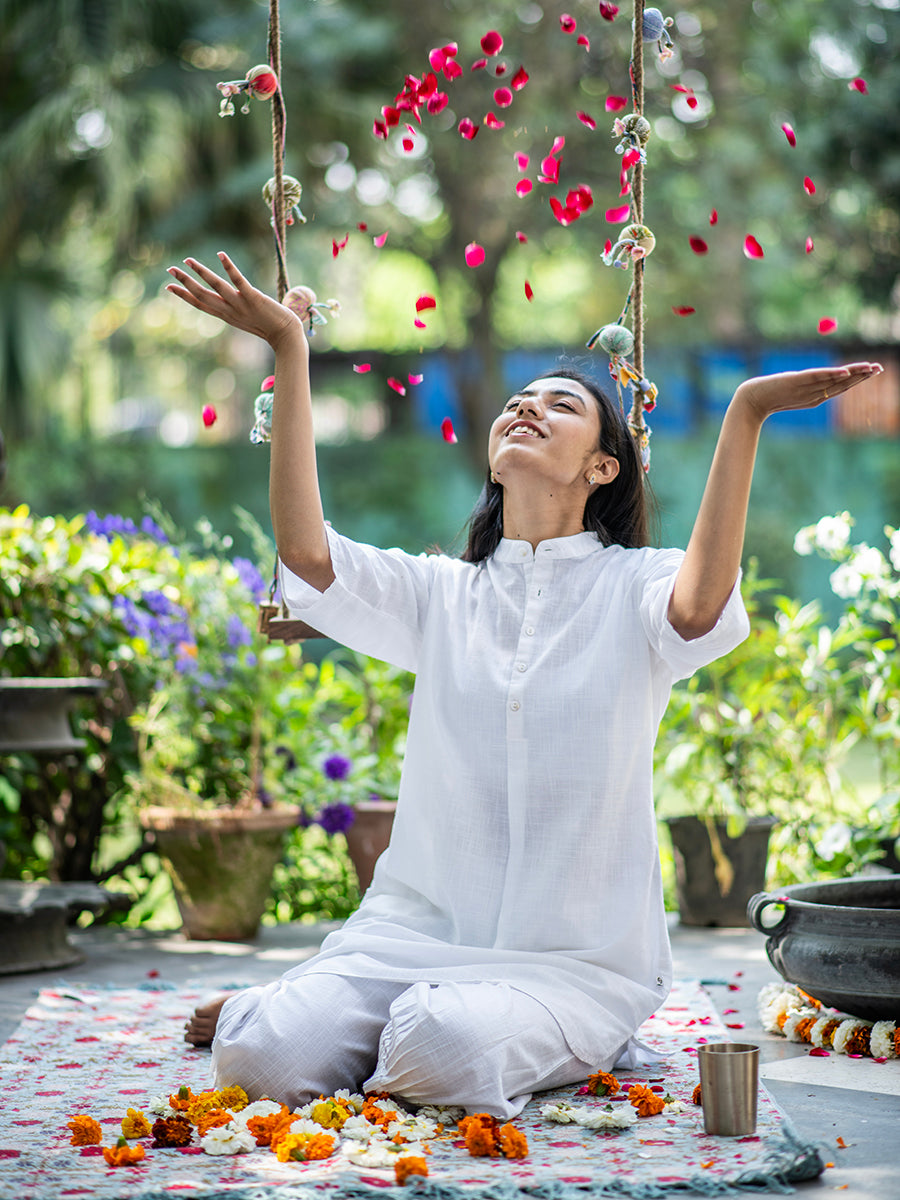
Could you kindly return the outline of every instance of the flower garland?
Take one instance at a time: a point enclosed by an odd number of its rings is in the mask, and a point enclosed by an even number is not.
[[[791,1042],[810,1044],[810,1056],[826,1057],[832,1052],[852,1058],[870,1057],[877,1063],[900,1057],[900,1022],[891,1020],[868,1021],[826,1007],[793,984],[772,983],[762,988],[757,1002],[760,1021],[767,1032],[784,1036]]]

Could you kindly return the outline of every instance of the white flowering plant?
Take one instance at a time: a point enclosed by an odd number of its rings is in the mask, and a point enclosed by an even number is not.
[[[880,796],[871,807],[865,829],[840,822],[831,828],[819,848],[820,856],[830,861],[843,856],[857,861],[879,857],[885,840],[896,840],[900,850],[900,656],[900,530],[885,525],[886,549],[853,540],[853,517],[845,511],[797,531],[793,549],[802,556],[816,553],[836,564],[829,578],[832,590],[845,606],[839,623],[842,639],[851,641],[853,653],[850,671],[853,686],[848,689],[848,717],[858,736],[875,752]]]

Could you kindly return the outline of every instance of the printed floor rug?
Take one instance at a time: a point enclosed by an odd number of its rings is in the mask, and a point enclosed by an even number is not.
[[[592,1195],[654,1200],[676,1194],[727,1195],[744,1191],[791,1192],[793,1183],[817,1177],[824,1167],[815,1146],[801,1144],[765,1089],[760,1089],[757,1133],[752,1137],[720,1138],[705,1135],[701,1109],[691,1102],[697,1075],[696,1045],[729,1037],[699,983],[677,983],[664,1007],[643,1025],[640,1036],[665,1058],[659,1067],[616,1073],[623,1087],[616,1101],[627,1106],[627,1088],[636,1082],[681,1101],[616,1133],[551,1122],[539,1110],[550,1102],[604,1108],[609,1101],[566,1087],[535,1097],[513,1124],[528,1137],[529,1155],[519,1159],[471,1157],[457,1134],[429,1141],[428,1177],[413,1176],[399,1188],[393,1169],[356,1165],[347,1159],[343,1139],[332,1157],[319,1161],[282,1163],[265,1148],[231,1156],[209,1155],[196,1143],[180,1148],[152,1148],[151,1138],[144,1138],[145,1158],[137,1165],[109,1167],[98,1146],[72,1146],[67,1122],[76,1114],[88,1114],[101,1124],[104,1145],[115,1146],[128,1108],[146,1112],[154,1097],[175,1093],[186,1084],[196,1093],[210,1087],[208,1052],[195,1050],[181,1041],[185,1015],[207,995],[153,981],[138,989],[94,990],[78,985],[43,990],[10,1040],[0,1050],[0,1200],[65,1200],[91,1196],[103,1200],[167,1200],[195,1196],[205,1200],[370,1200],[415,1195],[441,1200],[525,1200],[569,1200]]]

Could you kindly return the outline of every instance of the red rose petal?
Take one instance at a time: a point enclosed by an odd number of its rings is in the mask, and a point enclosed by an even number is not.
[[[810,195],[815,194],[816,190],[815,184],[809,176],[805,176],[803,182],[804,190]]]
[[[603,0],[600,0],[599,7],[599,12],[601,17],[606,20],[612,22],[615,18],[619,11],[619,6],[611,3],[604,3]]]
[[[763,249],[757,240],[753,235],[746,235],[744,242],[743,251],[746,257],[760,259],[764,257],[764,253]]]
[[[366,222],[359,222],[357,225],[357,229],[363,232],[367,231],[368,227]]]
[[[438,114],[447,106],[449,99],[447,93],[441,92],[435,92],[426,100],[426,109],[429,114],[434,115]]]
[[[465,262],[468,267],[473,268],[480,266],[485,261],[485,252],[482,246],[475,242],[470,242],[465,249]]]
[[[807,237],[805,245],[805,252],[808,254],[814,251],[814,243],[812,237]]]
[[[494,92],[494,100],[499,108],[504,108],[508,107],[512,104],[513,96],[512,91],[506,87],[499,87]]]
[[[699,255],[707,253],[709,248],[707,242],[702,238],[695,236],[691,236],[689,239],[690,246],[693,252]]]
[[[382,248],[386,242],[389,235],[389,231],[385,231],[383,234],[378,235],[373,238],[374,245],[378,248]]]
[[[628,102],[625,97],[611,95],[606,97],[605,108],[607,112],[617,112],[627,107]]]
[[[410,137],[406,137],[402,139],[402,147],[404,151],[408,153],[412,151],[414,147],[414,140]]]
[[[420,329],[426,329],[427,327],[426,323],[417,317],[414,321],[414,326]]]
[[[814,1048],[809,1051],[809,1056],[824,1057],[830,1056],[830,1052],[822,1048]]]
[[[367,373],[371,371],[372,367],[370,363],[362,363],[358,364],[353,364],[352,370],[356,373]]]
[[[260,389],[263,392],[268,391],[273,389],[275,380],[273,375],[269,375],[262,381]]]
[[[443,438],[447,443],[455,444],[458,440],[454,430],[452,422],[450,418],[446,416],[441,423],[441,430]]]
[[[554,140],[550,153],[552,155],[556,155],[561,152],[565,145],[565,136],[557,136]]]
[[[818,322],[818,332],[823,335],[827,335],[835,332],[838,326],[837,320],[831,317],[821,317]]]
[[[712,209],[709,216],[709,224],[714,227],[718,221],[718,213],[716,209]]]
[[[682,316],[687,316],[695,313],[695,308],[691,306],[672,306],[672,310],[675,315]]]
[[[417,299],[415,305],[416,312],[418,313],[428,309],[432,309],[436,308],[436,301],[435,297],[429,294],[422,294]]]
[[[510,82],[513,90],[518,91],[522,89],[529,82],[529,75],[521,65],[514,75]]]
[[[551,154],[544,158],[541,163],[541,173],[539,177],[539,182],[554,184],[558,183],[560,166],[559,161]]]
[[[505,74],[508,68],[506,62],[500,62],[495,66],[494,70],[495,76],[501,76]]]
[[[500,33],[495,30],[489,30],[481,39],[480,43],[483,51],[487,56],[492,57],[496,55],[502,50],[503,44],[503,39]]]
[[[501,120],[490,110],[485,116],[484,121],[485,126],[491,129],[501,129],[505,127],[505,122]]]
[[[526,300],[530,302],[533,300],[533,290],[530,284],[530,282],[526,279],[524,283],[524,289]]]
[[[423,374],[412,374],[412,373],[408,375],[408,380],[409,384],[414,386],[420,384],[423,380],[424,377]]]
[[[528,239],[526,234],[521,231],[516,231],[516,238],[518,242],[523,244],[527,243]]]
[[[579,120],[588,128],[592,130],[596,129],[596,121],[587,113],[583,111],[578,111],[576,114]]]
[[[634,148],[630,148],[622,154],[622,168],[625,172],[640,161],[640,152]]]
[[[402,382],[393,377],[388,377],[387,382],[389,387],[402,396],[406,396],[406,389]]]
[[[528,167],[530,159],[528,155],[522,152],[517,152],[515,155],[515,159],[517,167],[520,172],[524,172]]]
[[[441,71],[444,67],[447,61],[447,57],[443,49],[439,48],[434,48],[428,52],[429,63],[434,71]]]
[[[451,60],[446,63],[443,72],[445,77],[449,82],[460,77],[463,73],[462,67],[456,62]]]
[[[518,181],[515,188],[516,194],[521,197],[528,195],[532,191],[533,187],[532,181],[526,178]]]
[[[868,90],[866,82],[862,77],[856,77],[848,85],[849,90],[854,90],[862,94],[868,94]]]
[[[590,41],[588,37],[582,34],[578,36],[577,40],[577,44],[583,46],[587,52],[591,51],[590,50]]]
[[[208,404],[203,407],[201,415],[204,426],[209,427],[213,425],[217,419],[217,413],[215,407]]]
[[[631,205],[623,205],[616,208],[606,209],[605,218],[609,223],[620,223],[628,220],[631,212]]]
[[[783,123],[781,128],[784,133],[789,144],[792,148],[796,146],[796,135],[794,130],[791,125],[787,123]]]
[[[574,33],[576,29],[576,19],[569,14],[565,13],[559,17],[560,27],[563,33],[568,34]]]
[[[487,66],[487,58],[481,58],[474,61],[470,69],[471,71],[484,70]]]
[[[479,127],[474,124],[470,118],[465,117],[460,120],[458,127],[458,131],[462,137],[468,140],[472,140],[477,134]]]
[[[332,253],[334,258],[337,258],[338,254],[347,246],[349,238],[349,233],[339,242],[333,239],[332,244]]]

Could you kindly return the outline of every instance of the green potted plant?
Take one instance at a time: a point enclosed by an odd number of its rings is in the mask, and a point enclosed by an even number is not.
[[[846,798],[840,767],[857,734],[848,724],[846,708],[847,650],[852,640],[846,630],[831,631],[815,603],[805,605],[780,595],[763,606],[763,596],[771,593],[771,582],[759,580],[752,565],[742,585],[751,621],[750,637],[728,656],[701,670],[675,690],[658,737],[655,765],[660,811],[672,837],[681,922],[698,925],[747,925],[746,901],[765,886],[770,853],[781,869],[781,883],[807,872],[816,836],[835,818]]]

